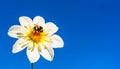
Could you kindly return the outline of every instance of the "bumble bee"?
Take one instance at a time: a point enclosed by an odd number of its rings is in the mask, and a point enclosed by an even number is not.
[[[36,25],[34,26],[34,30],[39,32],[43,32],[43,27]]]

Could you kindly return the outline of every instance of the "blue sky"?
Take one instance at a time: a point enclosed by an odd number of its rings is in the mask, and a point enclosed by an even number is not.
[[[9,37],[7,33],[10,26],[15,25],[19,25],[18,17],[23,16],[28,16],[32,18],[37,15],[42,16],[45,18],[46,22],[52,21],[53,22],[59,27],[59,31],[56,33],[59,35],[63,38],[64,42],[65,43],[64,48],[59,49],[55,49],[55,56],[53,61],[51,62],[47,61],[43,58],[41,57],[39,61],[35,64],[35,69],[120,69],[120,1],[118,0],[5,0],[1,0],[0,5],[0,44],[0,69],[29,69],[31,68],[31,64],[30,64],[26,55],[26,50],[24,50],[16,54],[12,54],[12,46],[15,42],[18,39],[16,39]]]

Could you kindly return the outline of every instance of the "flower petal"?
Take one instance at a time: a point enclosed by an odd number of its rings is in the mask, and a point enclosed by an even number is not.
[[[32,19],[26,16],[21,16],[19,19],[19,21],[22,26],[26,26],[30,24],[32,24]]]
[[[44,31],[50,35],[51,35],[57,32],[58,31],[58,27],[53,23],[52,22],[48,22],[48,24],[47,22],[45,26],[44,29],[45,27]]]
[[[40,16],[36,16],[35,18],[34,16],[33,23],[35,24],[39,24],[37,25],[42,26],[46,23],[45,22],[44,18]]]
[[[27,56],[30,62],[33,63],[37,62],[39,60],[40,56],[39,51],[38,53],[37,45],[36,47],[35,45],[34,50],[29,50],[27,47],[27,53],[26,51],[27,55]]]
[[[13,46],[12,53],[16,53],[19,52],[25,48],[26,48],[26,47],[28,43],[27,41],[21,38],[17,40]]]
[[[53,35],[52,37],[51,35],[52,43],[53,41],[52,47],[55,48],[62,48],[64,45],[64,43],[61,37],[57,35]]]
[[[19,38],[17,37],[20,36],[24,35],[23,31],[21,31],[21,26],[17,25],[14,25],[10,27],[8,31],[8,35],[15,38]]]
[[[53,60],[54,56],[54,51],[52,47],[51,47],[49,43],[44,43],[45,48],[43,50],[42,48],[41,54],[46,60],[51,61]]]

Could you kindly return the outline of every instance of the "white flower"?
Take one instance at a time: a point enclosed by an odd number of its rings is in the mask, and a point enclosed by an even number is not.
[[[44,21],[43,17],[39,16],[34,17],[33,21],[31,18],[30,18],[26,16],[23,16],[19,18],[19,21],[21,25],[15,25],[11,26],[8,32],[8,35],[15,38],[19,38],[18,39],[13,46],[13,48],[12,52],[15,53],[19,52],[24,49],[27,48],[27,49],[26,53],[28,58],[31,63],[33,63],[37,62],[40,57],[40,55],[44,57],[46,60],[51,61],[52,61],[54,56],[54,52],[53,48],[62,48],[64,44],[64,43],[61,37],[55,34],[58,30],[58,28],[54,23],[50,22],[45,23],[45,19]]]

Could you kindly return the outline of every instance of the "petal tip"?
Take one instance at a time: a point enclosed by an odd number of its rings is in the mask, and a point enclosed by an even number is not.
[[[33,23],[36,24],[40,25],[38,26],[43,26],[45,23],[45,19],[41,16],[35,16],[33,19]]]
[[[28,61],[29,59],[30,63],[34,63],[38,61],[40,57],[40,54],[38,52],[36,46],[35,49],[31,52],[32,51],[27,49],[26,54],[27,52]]]
[[[12,53],[17,53],[13,48]]]

